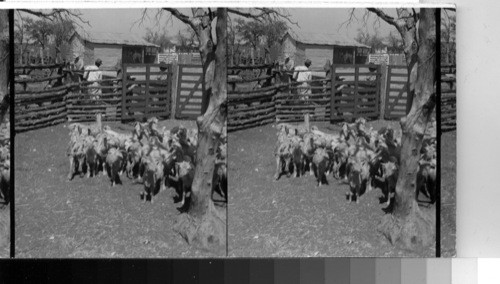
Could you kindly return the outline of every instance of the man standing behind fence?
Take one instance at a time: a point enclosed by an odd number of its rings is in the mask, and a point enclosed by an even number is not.
[[[93,83],[89,85],[89,94],[91,99],[93,100],[97,100],[99,99],[101,94],[102,94],[102,89],[98,88],[100,84],[99,83],[102,79],[102,72],[99,68],[102,64],[102,60],[100,59],[96,59],[95,64],[95,65],[85,67],[84,79],[89,82],[93,82]],[[92,87],[96,87],[97,88],[92,88]]]
[[[311,61],[310,59],[306,59],[304,64],[306,65],[304,66],[298,66],[294,68],[294,71],[293,78],[298,82],[302,84],[298,84],[298,90],[299,98],[306,101],[309,99],[308,95],[312,93],[311,92],[310,82],[312,79],[312,72],[308,69],[311,65]]]
[[[73,64],[74,66],[74,70],[76,71],[80,71],[84,69],[84,65],[83,61],[78,53],[75,53],[74,55],[75,59]]]
[[[168,65],[164,62],[162,61],[159,66],[160,72],[159,77],[158,75],[157,80],[162,81],[166,81],[168,78],[168,71],[167,73]]]
[[[294,67],[294,62],[291,58],[287,56],[284,63],[284,70],[287,71],[293,71]]]

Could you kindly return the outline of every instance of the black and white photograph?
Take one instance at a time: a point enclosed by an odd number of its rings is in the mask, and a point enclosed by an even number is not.
[[[218,257],[227,256],[227,227],[226,120],[225,103],[227,95],[226,44],[227,9],[202,8],[152,8],[148,9],[15,9],[15,36],[14,40],[15,70],[15,146],[15,234],[16,258],[167,258]],[[2,175],[4,158],[2,148]]]
[[[441,107],[448,131],[443,137],[443,142],[454,144],[454,130],[456,126],[454,46],[455,11],[431,8],[316,8],[234,9],[234,13],[229,13],[228,30],[228,157],[229,195],[228,220],[229,257],[434,257],[441,253],[451,256],[455,255],[455,147],[448,147],[443,153],[441,182],[444,186],[441,202],[446,213],[441,215],[441,247],[437,246],[437,205],[439,196],[437,190],[437,131],[436,110],[440,105],[436,91],[437,41],[445,42],[440,59],[446,64],[441,76],[450,87],[446,87],[446,106]],[[441,12],[441,39],[437,39],[436,20]]]

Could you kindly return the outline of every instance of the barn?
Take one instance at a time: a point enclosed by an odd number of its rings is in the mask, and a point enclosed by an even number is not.
[[[146,41],[139,35],[130,33],[100,32],[87,31],[81,32],[75,31],[70,39],[70,53],[68,58],[74,59],[74,54],[79,54],[83,56],[85,66],[95,63],[95,59],[100,58],[103,62],[103,67],[114,67],[126,63],[154,63],[158,52],[159,46],[155,44]]]
[[[327,59],[336,64],[362,64],[366,63],[368,54],[370,50],[370,46],[358,43],[358,42],[338,34],[333,34],[317,33],[300,30],[287,31],[282,40],[282,49],[283,59],[289,57],[294,60],[295,65],[302,65],[306,58],[312,61],[311,68],[323,67]]]

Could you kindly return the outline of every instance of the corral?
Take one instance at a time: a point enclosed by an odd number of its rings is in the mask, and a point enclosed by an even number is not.
[[[166,72],[167,80],[155,80],[160,74],[157,64],[124,65],[122,77],[112,76],[112,70],[108,71],[109,76],[100,82],[101,96],[97,101],[90,100],[87,91],[91,87],[85,82],[75,81],[75,73],[60,66],[19,66],[16,71],[21,75],[16,77],[16,143],[16,219],[16,255],[20,257],[189,257],[216,256],[206,252],[193,250],[180,235],[173,230],[174,222],[179,212],[180,204],[173,201],[178,194],[172,185],[156,194],[154,204],[140,199],[145,186],[136,180],[127,178],[124,173],[120,178],[122,183],[112,187],[109,178],[100,172],[94,177],[81,177],[77,174],[73,180],[68,180],[69,165],[67,151],[70,138],[70,124],[77,122],[95,122],[97,113],[103,114],[103,123],[118,133],[133,133],[135,121],[143,122],[153,117],[159,117],[158,129],[173,129],[181,125],[188,129],[197,129],[193,119],[200,109],[196,99],[201,97],[201,66],[179,66],[180,73],[171,65]],[[218,193],[213,193],[213,200],[222,211],[226,209],[226,201]],[[189,120],[177,120],[182,117]],[[56,85],[58,78],[61,85]]]
[[[329,184],[317,187],[314,176],[290,177],[283,176],[275,181],[276,161],[274,154],[279,123],[303,122],[305,112],[311,115],[311,125],[328,134],[339,133],[343,122],[351,122],[360,117],[368,118],[367,128],[375,130],[389,127],[400,133],[399,118],[405,115],[407,71],[401,66],[388,66],[358,65],[354,66],[332,66],[328,77],[323,70],[314,70],[309,102],[305,103],[296,95],[297,85],[283,80],[282,71],[271,66],[243,67],[229,67],[229,111],[228,116],[229,142],[229,189],[229,252],[231,256],[273,257],[310,256],[394,256],[432,257],[436,254],[434,246],[426,251],[412,252],[393,246],[377,232],[377,225],[387,211],[383,190],[377,188],[363,194],[359,204],[348,203],[346,196],[350,186],[343,181],[335,179],[331,174],[327,177]],[[442,171],[441,252],[447,256],[454,255],[455,237],[455,147],[449,147],[442,155]],[[452,130],[456,127],[455,88],[447,88],[443,82],[446,104],[441,104],[443,130]],[[421,210],[435,212],[435,205],[429,205],[429,200],[421,194],[419,198]],[[446,132],[442,144],[455,145],[455,132]],[[261,83],[269,78],[273,80],[271,84]]]

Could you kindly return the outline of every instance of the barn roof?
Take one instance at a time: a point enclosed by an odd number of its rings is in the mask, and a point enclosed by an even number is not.
[[[361,47],[370,48],[370,46],[365,45],[358,42],[353,39],[348,38],[339,34],[319,33],[312,32],[300,30],[293,30],[286,33],[285,38],[287,34],[293,39],[297,41],[305,44],[320,45],[347,46]]]
[[[154,44],[147,41],[143,39],[140,35],[132,33],[103,32],[91,31],[81,31],[79,32],[75,32],[74,35],[77,34],[86,41],[94,43],[107,44],[134,46],[159,47],[159,45]]]

